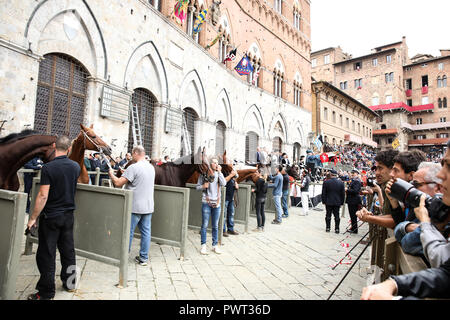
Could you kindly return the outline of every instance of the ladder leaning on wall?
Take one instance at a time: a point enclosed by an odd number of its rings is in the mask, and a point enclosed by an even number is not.
[[[133,138],[133,147],[137,146],[138,145],[142,145],[142,139],[140,126],[138,113],[138,109],[136,104],[131,104],[130,112],[131,114],[131,119]]]

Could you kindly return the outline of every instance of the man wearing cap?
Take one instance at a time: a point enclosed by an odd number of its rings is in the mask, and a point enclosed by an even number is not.
[[[93,157],[94,158],[90,159],[91,165],[91,171],[96,171],[96,167],[101,168],[101,158],[100,153],[96,152],[95,151],[92,155]],[[94,186],[96,176],[95,174],[90,174],[91,182]]]
[[[345,196],[345,187],[343,182],[338,178],[337,173],[333,168],[329,173],[331,178],[327,180],[323,183],[322,192],[322,202],[326,207],[326,232],[330,232],[331,222],[331,215],[334,214],[335,224],[335,232],[339,234],[339,226],[340,222],[339,213],[340,207],[344,204]]]
[[[349,186],[347,190],[347,195],[346,202],[348,206],[349,213],[351,221],[351,228],[349,232],[356,234],[358,233],[357,219],[356,212],[358,211],[361,204],[361,198],[360,194],[362,185],[359,176],[359,171],[356,169],[352,169],[351,174],[352,178]]]

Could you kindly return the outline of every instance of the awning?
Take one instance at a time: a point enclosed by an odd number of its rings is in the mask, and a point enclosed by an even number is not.
[[[408,146],[412,147],[413,146],[424,146],[441,145],[445,145],[449,139],[450,138],[433,138],[429,139],[423,139],[417,140],[419,139],[412,140],[408,140]]]
[[[378,144],[374,141],[369,138],[365,137],[358,136],[350,134],[346,134],[344,137],[344,138],[346,142],[350,142],[362,145],[362,144],[376,148],[377,148]]]
[[[398,133],[398,130],[396,129],[380,129],[378,130],[373,130],[373,135],[394,135]]]

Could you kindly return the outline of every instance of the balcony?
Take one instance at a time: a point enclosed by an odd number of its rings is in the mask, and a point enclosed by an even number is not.
[[[407,91],[406,89],[406,97],[411,97],[412,95],[412,89],[408,89]]]
[[[428,86],[423,86],[422,89],[422,94],[427,94],[428,92]]]
[[[409,147],[418,146],[425,146],[440,145],[444,145],[447,143],[448,139],[449,138],[433,138],[429,139],[422,139],[408,140],[408,145]]]

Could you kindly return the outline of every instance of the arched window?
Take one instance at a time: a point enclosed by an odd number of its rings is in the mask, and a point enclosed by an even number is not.
[[[438,76],[437,81],[437,86],[438,88],[442,87],[442,81],[440,76]]]
[[[302,88],[301,84],[294,80],[294,105],[301,107],[302,103],[301,98],[302,98],[301,96]]]
[[[382,126],[381,124],[381,129],[384,129],[382,130],[386,129],[386,125],[384,123]]]
[[[447,99],[445,96],[443,99],[443,108],[447,108]]]
[[[188,35],[192,37],[194,41],[198,43],[199,41],[199,33],[194,33],[194,25],[197,18],[200,12],[200,11],[199,7],[197,3],[191,0],[191,1],[188,7],[187,14],[187,29],[186,31]]]
[[[162,8],[162,0],[149,0],[149,3],[159,11],[161,12]]]
[[[281,152],[282,150],[283,142],[281,138],[277,136],[278,137],[274,137],[272,141],[272,152]]]
[[[138,88],[134,90],[132,97],[132,104],[137,106],[139,121],[141,132],[142,143],[147,155],[152,155],[152,148],[154,137],[154,114],[155,106],[158,102],[155,96],[151,92],[146,89],[142,88]],[[128,139],[128,151],[131,152],[133,145],[132,123],[130,122],[129,132]]]
[[[438,108],[442,108],[442,99],[440,98],[438,98]]]
[[[251,53],[246,54],[249,58],[253,67],[254,71],[248,74],[247,77],[247,82],[249,83],[253,86],[258,87],[262,84],[261,80],[262,70],[262,61],[255,56],[254,55],[253,57]]]
[[[225,124],[221,121],[219,121],[216,125],[216,131],[215,150],[215,154],[217,155],[221,155],[224,153],[225,149],[225,138],[226,128]]]
[[[86,107],[87,78],[89,75],[87,71],[80,63],[70,56],[55,53],[45,55],[39,66],[39,71],[35,109],[34,130],[41,133],[46,134],[57,135],[66,134],[72,139],[76,137],[80,130],[80,124],[84,122],[84,115]]]
[[[444,75],[442,79],[442,87],[447,87],[447,77]]]
[[[196,151],[195,150],[195,123],[199,118],[197,114],[193,109],[189,108],[185,108],[183,111],[182,122],[181,146],[180,157],[184,156]]]
[[[231,42],[230,37],[224,30],[223,33],[223,34],[219,40],[219,49],[218,47],[219,52],[218,56],[221,63],[224,63],[224,61],[226,57],[228,52],[228,48],[231,46]],[[223,29],[222,28],[222,26],[220,26],[219,31],[220,33]]]
[[[283,87],[282,83],[283,83],[284,74],[279,71],[275,69],[274,72],[274,95],[278,97],[283,97]]]
[[[247,132],[246,136],[245,145],[245,162],[254,163],[256,163],[257,159],[256,155],[257,151],[257,148],[259,144],[259,136],[255,132],[249,131],[251,132]]]

